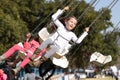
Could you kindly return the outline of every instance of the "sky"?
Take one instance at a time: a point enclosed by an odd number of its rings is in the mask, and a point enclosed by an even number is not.
[[[98,10],[102,8],[103,7],[107,7],[112,1],[118,1],[117,2],[111,10],[111,14],[112,16],[111,21],[113,22],[114,26],[118,27],[120,28],[120,24],[117,26],[116,26],[120,21],[120,0],[117,0],[119,1],[115,0],[97,0],[98,2],[96,6],[95,5],[95,10]],[[84,0],[88,3],[92,0]],[[110,30],[112,29],[111,27]]]

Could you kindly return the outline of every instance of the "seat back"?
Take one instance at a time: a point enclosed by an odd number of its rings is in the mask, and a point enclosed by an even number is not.
[[[47,32],[47,27],[46,29],[45,27],[41,29],[38,33],[38,34],[42,41],[45,41],[50,35],[48,31]]]

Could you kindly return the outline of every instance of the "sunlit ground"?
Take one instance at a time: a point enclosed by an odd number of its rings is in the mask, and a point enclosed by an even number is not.
[[[116,80],[114,78],[110,77],[106,77],[104,78],[92,78],[80,79],[81,80]]]
[[[116,80],[114,78],[110,77],[102,77],[104,78],[101,77],[97,78],[84,78],[79,80]],[[71,74],[71,78],[70,76],[69,79],[67,78],[69,77],[63,78],[65,79],[60,78],[60,75],[57,75],[53,77],[49,80],[77,80],[78,79],[75,79]],[[119,78],[119,80],[120,80],[120,79]]]

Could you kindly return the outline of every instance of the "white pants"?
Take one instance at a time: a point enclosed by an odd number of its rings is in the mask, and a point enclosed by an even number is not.
[[[51,58],[49,57],[51,56],[56,52],[58,52],[60,48],[58,47],[60,46],[55,45],[53,41],[49,38],[48,39],[41,43],[40,47],[38,48],[42,50],[48,47],[49,46],[50,46],[50,50],[46,52],[44,56],[47,58]]]

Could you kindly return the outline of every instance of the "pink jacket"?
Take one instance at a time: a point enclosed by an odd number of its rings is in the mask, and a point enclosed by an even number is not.
[[[37,49],[35,48],[38,48],[40,44],[38,44],[40,43],[34,40],[29,41],[31,42],[24,42],[24,47],[25,49],[30,51],[30,53],[35,53],[33,52]]]

